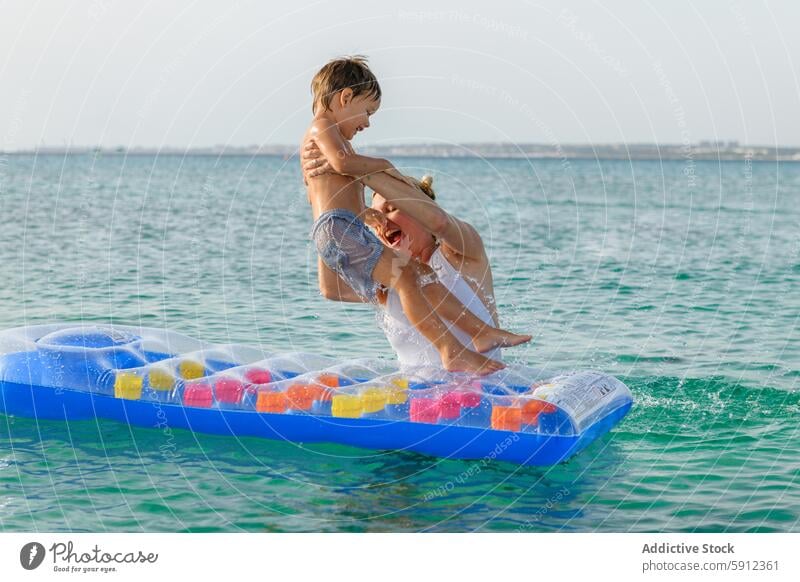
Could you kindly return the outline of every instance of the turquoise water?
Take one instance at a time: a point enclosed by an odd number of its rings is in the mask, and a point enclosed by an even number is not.
[[[797,438],[800,407],[800,165],[739,162],[633,162],[407,159],[400,163],[410,173],[434,172],[442,205],[477,226],[490,252],[502,322],[510,329],[534,333],[532,345],[506,352],[508,359],[555,368],[597,368],[617,375],[631,387],[637,402],[628,417],[610,434],[568,462],[549,468],[441,460],[414,454],[199,435],[181,431],[135,428],[105,421],[65,423],[0,416],[0,531],[800,531],[800,445]],[[314,255],[306,240],[311,220],[296,162],[275,158],[10,156],[0,158],[0,328],[60,321],[94,321],[163,327],[212,341],[246,343],[274,351],[304,350],[343,358],[391,354],[369,307],[328,303],[317,294]]]

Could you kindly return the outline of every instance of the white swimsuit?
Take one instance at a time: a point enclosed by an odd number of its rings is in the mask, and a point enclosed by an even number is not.
[[[402,366],[433,366],[441,368],[442,364],[438,351],[409,321],[403,311],[399,297],[394,290],[390,290],[387,296],[386,304],[379,309],[377,315],[378,322],[395,352]],[[437,275],[440,282],[475,315],[489,325],[494,325],[490,312],[475,292],[459,273],[442,254],[441,249],[437,247],[429,261],[429,265]],[[462,344],[472,349],[469,336],[449,322],[445,322],[450,330]],[[488,357],[500,361],[502,353],[496,348],[484,354]]]

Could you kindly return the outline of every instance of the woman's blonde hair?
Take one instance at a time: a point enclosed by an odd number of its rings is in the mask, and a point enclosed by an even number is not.
[[[436,197],[435,191],[432,186],[433,181],[433,177],[429,175],[424,175],[420,180],[414,179],[413,180],[418,186],[430,199],[435,201]]]

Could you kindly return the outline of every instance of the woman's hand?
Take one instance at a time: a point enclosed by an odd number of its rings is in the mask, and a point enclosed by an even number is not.
[[[310,139],[304,147],[302,153],[302,169],[306,183],[310,177],[311,178],[328,173],[334,173],[333,169],[328,162],[317,145]]]

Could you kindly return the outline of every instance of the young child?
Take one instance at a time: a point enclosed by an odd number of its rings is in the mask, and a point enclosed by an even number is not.
[[[303,139],[303,144],[313,141],[336,172],[308,179],[308,195],[315,221],[311,233],[320,258],[321,277],[339,276],[359,295],[373,303],[379,285],[396,290],[408,320],[436,347],[446,370],[488,374],[502,369],[505,365],[463,347],[439,317],[444,317],[469,334],[477,352],[519,344],[531,338],[488,326],[470,312],[438,282],[432,270],[425,265],[396,255],[392,249],[386,248],[367,227],[365,221],[381,222],[381,214],[365,207],[363,187],[357,178],[377,172],[386,172],[403,180],[388,160],[357,155],[349,142],[357,133],[369,127],[369,119],[380,106],[381,88],[363,57],[334,59],[323,67],[312,80],[314,118]]]

